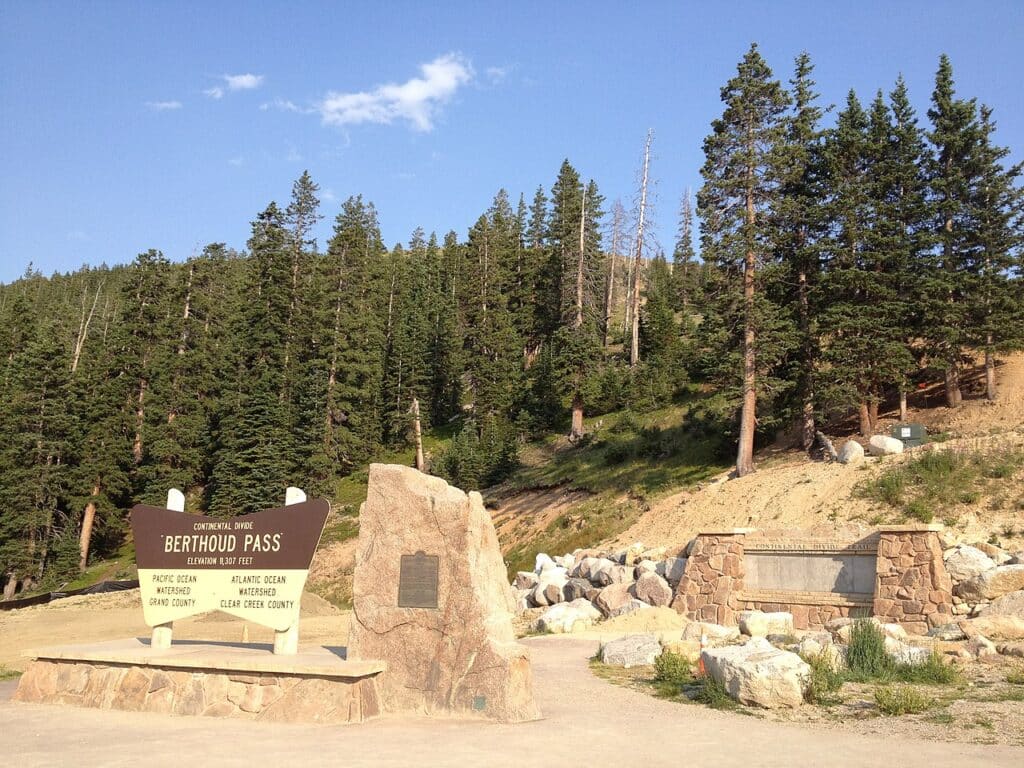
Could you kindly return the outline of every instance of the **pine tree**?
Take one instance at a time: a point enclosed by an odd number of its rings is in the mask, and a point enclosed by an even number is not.
[[[969,277],[974,237],[972,230],[977,220],[974,195],[981,166],[979,154],[981,128],[978,122],[976,101],[956,98],[951,62],[944,54],[940,61],[928,116],[933,126],[928,136],[934,149],[929,178],[938,235],[938,249],[922,283],[923,326],[930,355],[944,372],[946,403],[949,408],[958,407],[962,399],[960,372],[968,336]]]
[[[678,231],[673,253],[672,284],[675,297],[673,306],[684,313],[688,313],[693,297],[693,281],[696,259],[693,243],[693,210],[690,191],[687,187],[680,202]]]
[[[775,344],[769,342],[785,324],[779,308],[767,300],[758,270],[774,260],[774,234],[771,217],[781,179],[780,150],[785,137],[785,111],[789,99],[754,44],[738,65],[737,75],[722,88],[721,97],[725,107],[722,117],[712,122],[712,132],[704,141],[705,162],[702,171],[704,184],[698,197],[698,211],[702,221],[702,256],[728,274],[726,289],[730,295],[738,291],[743,299],[738,303],[732,295],[719,297],[718,313],[733,316],[742,330],[742,360],[741,411],[736,473],[740,477],[753,471],[754,434],[757,423],[758,371],[767,372],[780,356]]]

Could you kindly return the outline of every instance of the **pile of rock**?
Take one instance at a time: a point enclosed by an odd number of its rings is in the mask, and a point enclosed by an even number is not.
[[[1024,552],[1012,554],[988,543],[958,544],[945,550],[943,556],[946,569],[953,583],[953,613],[958,616],[1015,615],[1024,618]]]
[[[649,549],[639,543],[624,550],[610,553],[581,550],[561,556],[552,557],[543,553],[536,556],[534,571],[519,571],[512,583],[520,611],[536,608],[550,608],[537,621],[536,626],[539,631],[564,632],[588,626],[601,618],[611,618],[651,607],[668,606],[685,570],[686,558],[666,556],[665,548]]]

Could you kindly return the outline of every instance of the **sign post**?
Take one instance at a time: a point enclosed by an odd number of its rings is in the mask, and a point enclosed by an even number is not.
[[[145,622],[153,628],[152,649],[167,649],[171,644],[173,620],[216,609],[275,630],[274,653],[295,655],[298,645],[298,629],[301,599],[308,571],[331,508],[326,500],[307,501],[304,493],[296,487],[287,489],[285,506],[233,518],[220,518],[183,514],[183,498],[178,491],[169,492],[167,509],[137,504],[132,510],[131,518]]]

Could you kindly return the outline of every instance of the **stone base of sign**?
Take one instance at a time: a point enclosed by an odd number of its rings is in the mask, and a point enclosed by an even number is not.
[[[270,646],[180,642],[165,650],[153,649],[136,639],[95,644],[60,647],[37,652],[19,682],[14,701],[181,715],[213,716],[276,722],[340,724],[361,722],[381,714],[377,682],[386,665],[373,661],[346,661],[342,649],[309,648],[287,657],[273,654]]]
[[[515,605],[493,524],[478,492],[467,493],[408,467],[374,464],[370,468],[367,500],[360,512],[358,549],[353,584],[353,617],[349,641],[349,659],[382,659],[388,666],[378,683],[384,712],[409,712],[437,716],[481,717],[506,722],[533,721],[541,716],[533,696],[529,650],[515,641],[512,623]]]

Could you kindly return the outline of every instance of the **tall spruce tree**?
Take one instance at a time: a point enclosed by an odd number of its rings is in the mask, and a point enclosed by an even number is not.
[[[763,378],[778,361],[785,338],[783,311],[768,299],[761,270],[775,262],[775,235],[771,213],[777,204],[782,174],[782,148],[785,137],[788,96],[754,44],[738,65],[736,75],[720,91],[725,108],[721,117],[712,122],[712,132],[704,141],[705,162],[701,170],[704,183],[698,197],[698,210],[702,223],[702,253],[705,260],[713,262],[727,277],[716,311],[735,320],[724,324],[741,329],[739,343],[742,353],[738,361],[740,420],[736,467],[737,477],[752,473],[758,395],[768,391]],[[718,359],[725,360],[731,353],[724,349]]]

